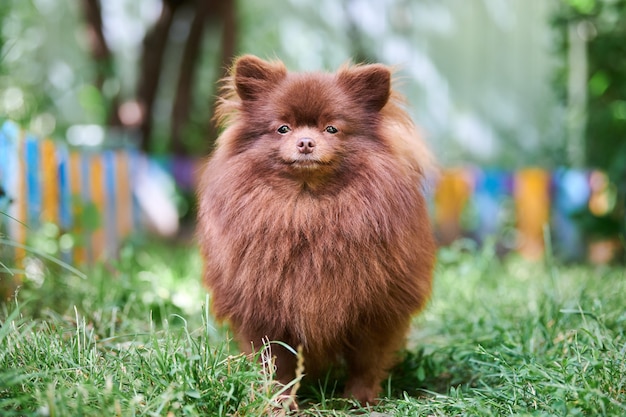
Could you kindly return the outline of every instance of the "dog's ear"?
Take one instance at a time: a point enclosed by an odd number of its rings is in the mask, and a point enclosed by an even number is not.
[[[280,62],[268,62],[252,55],[245,55],[237,59],[233,67],[233,75],[236,91],[239,97],[243,100],[254,100],[271,89],[286,76],[287,71],[284,65]]]
[[[364,105],[369,110],[377,112],[383,108],[389,99],[391,92],[391,72],[387,67],[381,64],[369,64],[343,68],[338,73],[338,82],[353,98]]]

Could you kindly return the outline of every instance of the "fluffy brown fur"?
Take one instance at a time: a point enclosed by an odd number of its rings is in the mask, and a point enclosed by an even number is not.
[[[391,86],[391,71],[383,65],[344,66],[336,73],[290,73],[281,62],[267,62],[252,56],[239,57],[226,84],[216,116],[225,128],[203,173],[199,193],[199,238],[205,262],[204,281],[212,293],[212,309],[217,318],[229,321],[244,351],[260,348],[264,338],[303,348],[306,374],[318,375],[334,363],[345,363],[349,374],[344,394],[365,403],[374,403],[382,383],[402,346],[413,314],[423,308],[430,294],[435,251],[421,184],[425,168],[431,163],[429,155]],[[296,358],[287,350],[275,346],[277,377],[284,384],[295,377]]]

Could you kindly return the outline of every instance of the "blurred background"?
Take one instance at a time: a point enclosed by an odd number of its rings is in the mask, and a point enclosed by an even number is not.
[[[534,239],[543,241],[542,226],[547,220],[567,247],[562,252],[571,258],[582,256],[592,236],[608,245],[611,260],[623,250],[626,184],[626,0],[240,0],[2,0],[0,7],[0,122],[9,121],[20,129],[5,129],[5,142],[23,132],[67,146],[69,150],[133,149],[153,160],[175,179],[173,186],[165,179],[155,188],[165,192],[164,201],[172,197],[178,218],[193,217],[193,181],[197,158],[209,153],[217,133],[211,119],[218,80],[224,76],[234,56],[244,53],[283,60],[291,70],[334,70],[344,62],[380,62],[397,67],[397,87],[408,99],[410,111],[446,172],[434,196],[440,240],[445,244],[461,236],[476,237],[479,227],[500,233],[503,246],[515,246],[505,226],[534,228]],[[14,183],[7,144],[0,176],[6,208],[17,200],[9,191]],[[483,223],[493,213],[500,219],[498,229]],[[524,222],[523,212],[532,217]],[[473,195],[473,204],[464,204]]]
[[[510,166],[565,164],[580,156],[567,154],[566,114],[559,90],[567,88],[558,71],[566,58],[565,41],[567,22],[581,6],[595,1],[572,1],[574,8],[562,1],[488,0],[379,0],[286,0],[282,1],[102,0],[3,0],[1,12],[0,112],[40,133],[80,143],[80,129],[70,129],[75,125],[96,124],[107,132],[121,128],[132,132],[145,151],[196,154],[207,151],[215,134],[210,119],[216,83],[236,55],[247,52],[266,58],[280,57],[293,70],[333,70],[346,61],[379,62],[397,66],[400,90],[408,97],[415,120],[421,125],[444,165],[474,161],[484,164],[503,164]],[[619,11],[611,0],[605,2],[615,15],[603,17],[618,27]]]

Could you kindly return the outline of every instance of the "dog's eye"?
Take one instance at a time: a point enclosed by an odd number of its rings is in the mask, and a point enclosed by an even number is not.
[[[338,129],[335,127],[331,125],[330,125],[325,128],[325,131],[331,134],[335,134],[338,133]]]
[[[277,130],[278,133],[281,134],[285,134],[291,131],[291,129],[286,125],[281,125]]]

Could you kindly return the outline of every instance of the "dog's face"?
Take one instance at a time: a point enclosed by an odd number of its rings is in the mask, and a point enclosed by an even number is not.
[[[369,65],[340,70],[337,74],[314,73],[289,73],[280,65],[269,63],[254,57],[245,56],[236,62],[234,80],[236,91],[241,100],[241,113],[245,123],[239,151],[257,154],[273,170],[307,182],[329,178],[343,166],[352,153],[362,151],[364,147],[371,148],[368,144],[377,140],[376,129],[380,111],[389,99],[390,91],[390,71],[382,65]]]

